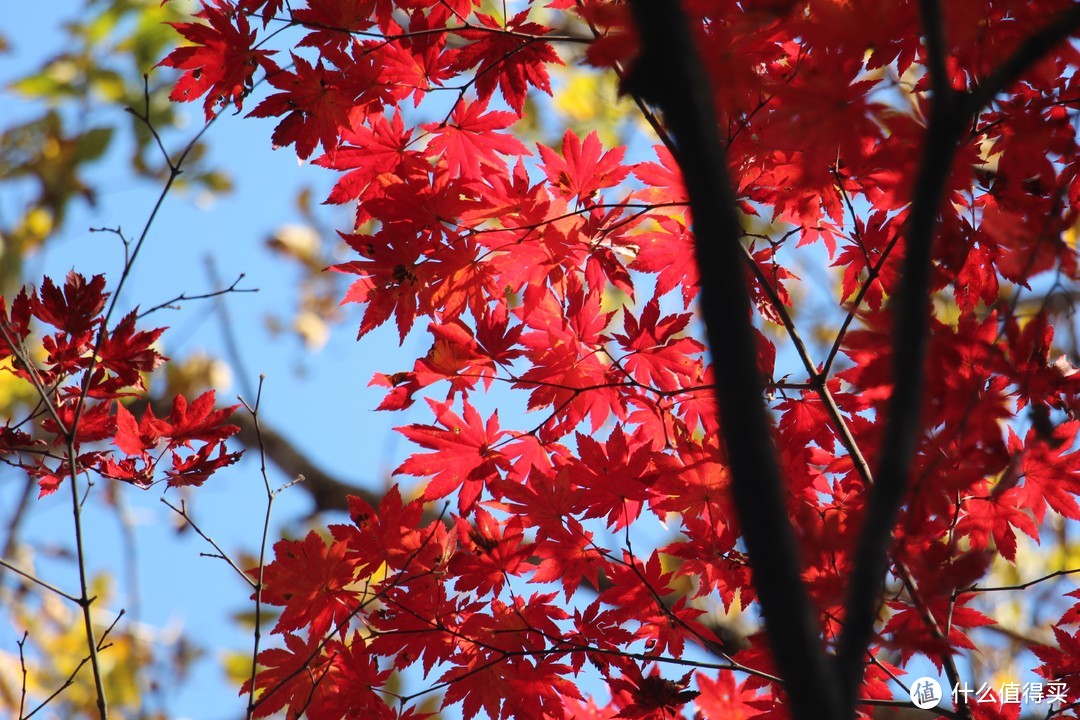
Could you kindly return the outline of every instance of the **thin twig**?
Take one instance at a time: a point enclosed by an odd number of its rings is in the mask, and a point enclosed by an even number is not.
[[[0,566],[10,570],[30,581],[76,604],[80,604],[80,599],[35,576],[32,574],[22,570],[15,565],[0,557]]]
[[[956,591],[955,595],[971,593],[983,593],[1022,590],[1055,578],[1080,573],[1080,568],[1072,568],[1055,571],[1032,580],[1017,584],[1012,585],[981,587],[975,584],[963,589]]]
[[[241,273],[228,287],[217,290],[195,295],[188,295],[184,293],[139,313],[135,318],[140,319],[163,309],[172,309],[177,310],[181,307],[176,304],[181,302],[215,298],[221,296],[232,293],[254,293],[259,292],[258,288],[237,288],[238,283],[245,278],[245,274]]]
[[[255,594],[253,642],[246,719],[251,720],[256,709],[255,692],[259,650],[261,641],[262,607],[262,595],[264,588],[264,578],[266,554],[272,509],[277,494],[271,489],[266,466],[266,456],[259,419],[259,411],[265,376],[260,374],[254,405],[250,405],[240,398],[251,417],[259,450],[260,464],[260,473],[263,480],[266,497],[266,507],[260,545]]]
[[[179,508],[169,502],[165,497],[161,497],[160,501],[180,516],[202,538],[216,550],[216,554],[205,556],[223,560],[232,567],[233,570],[247,582],[250,586],[255,587],[255,583],[219,545],[197,525],[187,511],[185,502],[182,499]]]

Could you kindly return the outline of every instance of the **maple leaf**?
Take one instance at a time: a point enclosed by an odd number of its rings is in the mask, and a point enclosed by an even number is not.
[[[336,541],[328,544],[313,530],[303,540],[295,541],[281,540],[274,545],[274,560],[262,569],[262,580],[264,584],[262,598],[264,602],[284,607],[272,632],[279,634],[307,628],[312,635],[322,636],[348,618],[353,611],[354,592],[347,589],[354,579],[357,561],[347,556],[348,545],[344,542]],[[258,569],[249,571],[255,578],[259,576]]]
[[[396,112],[389,121],[383,113],[371,114],[365,123],[342,129],[343,143],[331,154],[324,154],[314,161],[315,165],[345,171],[338,180],[325,202],[339,204],[356,199],[366,198],[370,192],[378,192],[380,186],[376,182],[379,177],[387,174],[399,177],[427,176],[430,167],[418,151],[409,149],[412,139],[412,132],[405,129],[401,114]]]
[[[113,439],[114,444],[121,450],[129,455],[143,455],[148,450],[156,446],[158,442],[172,431],[172,426],[167,422],[157,419],[153,411],[152,406],[148,404],[140,421],[136,422],[133,415],[121,404],[116,405],[116,432]]]
[[[238,405],[215,409],[215,390],[208,390],[189,404],[186,398],[179,394],[175,396],[170,414],[166,421],[171,426],[167,434],[171,441],[185,447],[190,447],[191,441],[201,441],[207,443],[213,443],[227,438],[239,431],[237,426],[223,423],[234,412]]]
[[[458,510],[464,514],[474,505],[485,485],[499,476],[499,472],[507,469],[510,465],[503,454],[493,447],[504,434],[499,428],[497,412],[492,414],[485,425],[481,420],[480,415],[467,400],[463,401],[463,418],[455,414],[448,404],[428,399],[428,403],[441,427],[416,424],[395,429],[414,442],[433,452],[413,454],[393,472],[431,478],[424,491],[424,500],[436,500],[458,490]]]
[[[194,46],[176,48],[157,65],[184,71],[171,92],[170,99],[181,102],[191,102],[205,94],[204,112],[207,122],[213,117],[217,107],[232,102],[240,111],[244,99],[252,87],[254,71],[261,66],[269,76],[279,71],[275,63],[268,58],[274,51],[253,49],[256,33],[251,29],[245,14],[237,12],[230,0],[203,0],[201,9],[195,16],[205,19],[210,25],[198,23],[169,23]]]
[[[507,103],[518,115],[522,114],[526,93],[530,85],[552,94],[546,63],[563,64],[551,46],[539,39],[550,29],[526,20],[529,13],[528,8],[509,19],[504,28],[495,17],[487,14],[477,14],[477,19],[487,30],[457,30],[458,35],[473,42],[461,49],[452,67],[455,73],[476,67],[476,90],[481,100],[487,100],[498,86]]]
[[[566,308],[550,291],[536,299],[534,308],[529,308],[527,299],[522,311],[523,318],[532,331],[522,334],[521,343],[526,349],[525,355],[531,365],[520,377],[513,387],[530,389],[529,407],[533,409],[550,405],[555,410],[550,421],[543,426],[540,439],[546,443],[566,434],[587,416],[594,432],[613,414],[621,420],[626,417],[625,398],[618,392],[618,383],[609,364],[605,363],[596,348],[603,340],[600,333],[609,323],[614,314],[602,311],[600,293],[592,290],[587,294],[570,282],[567,291]]]
[[[198,486],[205,482],[213,473],[238,461],[242,453],[227,453],[224,443],[207,443],[194,453],[185,458],[174,451],[172,468],[166,471],[169,487]],[[216,457],[209,457],[215,448],[219,451]]]
[[[118,463],[114,458],[107,456],[102,458],[96,466],[97,470],[106,477],[135,485],[141,488],[146,488],[151,486],[153,482],[153,466],[143,463],[141,467],[139,461],[135,458],[121,458]]]
[[[749,720],[759,714],[759,710],[749,703],[758,697],[757,690],[748,688],[748,679],[736,684],[735,674],[730,671],[721,671],[715,679],[701,672],[695,673],[695,680],[700,692],[695,703],[696,707],[704,713],[705,720]]]
[[[658,599],[674,592],[670,585],[674,574],[664,570],[658,552],[653,552],[643,566],[639,560],[625,552],[622,563],[612,564],[608,570],[611,586],[603,591],[600,596],[600,601],[614,608],[615,615],[623,619],[639,618],[651,616],[657,609]]]
[[[456,665],[441,676],[439,681],[448,683],[442,706],[462,701],[462,713],[465,718],[472,718],[482,709],[490,718],[543,717],[539,713],[543,708],[557,717],[562,716],[560,696],[579,697],[570,682],[562,676],[570,669],[548,657],[534,661],[523,653],[540,650],[546,645],[545,639],[559,632],[554,620],[566,618],[566,613],[550,604],[555,595],[535,594],[527,598],[517,596],[511,606],[495,599],[488,605],[488,612],[472,614],[460,629],[461,634],[482,639],[454,660]],[[516,689],[518,693],[506,693],[508,687]]]
[[[236,7],[243,12],[262,16],[264,22],[264,26],[279,12],[285,0],[239,0]]]
[[[427,355],[416,362],[413,375],[418,386],[423,387],[442,380],[449,380],[451,386],[448,395],[448,400],[452,400],[457,392],[465,394],[482,379],[487,388],[495,374],[491,360],[482,353],[471,333],[471,329],[459,320],[448,323],[429,325],[428,330],[433,337],[433,344]]]
[[[576,437],[580,460],[572,465],[577,484],[581,488],[580,505],[586,517],[604,517],[609,526],[616,530],[621,530],[637,518],[643,504],[651,495],[651,486],[657,475],[652,448],[634,439],[627,438],[620,426],[615,427],[604,446],[589,436],[578,433]]]
[[[429,151],[438,155],[440,162],[445,162],[450,174],[471,178],[480,178],[484,173],[483,160],[497,171],[505,172],[505,163],[498,155],[526,155],[530,154],[522,142],[511,135],[498,132],[512,125],[518,119],[513,112],[487,111],[487,100],[480,100],[472,103],[459,102],[448,120],[442,123],[431,123],[420,126],[431,134]]]
[[[325,152],[332,155],[339,145],[342,129],[358,123],[370,112],[378,112],[389,97],[389,89],[379,81],[380,71],[373,54],[355,48],[352,57],[342,51],[330,55],[341,69],[327,68],[320,59],[315,65],[296,55],[292,55],[295,72],[281,71],[268,75],[269,84],[281,91],[266,98],[247,115],[251,117],[269,117],[284,116],[273,132],[272,139],[275,147],[294,145],[299,159],[307,159],[321,142]]]
[[[383,50],[385,62],[385,78],[388,83],[400,89],[402,94],[411,89],[414,103],[419,105],[427,93],[444,85],[444,81],[454,76],[452,65],[459,51],[447,47],[448,33],[438,31],[447,26],[448,17],[439,11],[451,12],[449,2],[432,7],[426,16],[421,8],[415,8],[409,18],[409,35],[401,38],[400,42],[392,43]],[[472,0],[454,0],[469,4]],[[470,11],[466,10],[460,17],[466,17]]]
[[[513,519],[501,525],[485,510],[477,508],[472,525],[460,518],[457,522],[459,541],[459,550],[449,562],[448,570],[456,576],[455,589],[461,592],[475,592],[477,596],[497,595],[502,589],[509,576],[518,575],[529,568],[525,564],[532,547],[524,541],[524,529],[521,519]]]
[[[25,286],[20,289],[13,302],[9,316],[7,305],[7,300],[0,295],[0,326],[6,331],[0,337],[0,359],[5,359],[12,356],[19,348],[20,344],[25,341],[30,332],[30,323],[36,296],[33,301]],[[14,343],[15,347],[9,346],[9,341]]]
[[[532,582],[561,582],[565,597],[568,602],[583,580],[594,588],[599,588],[601,574],[608,564],[598,549],[591,532],[585,531],[578,521],[568,517],[565,528],[552,528],[546,537],[536,542],[531,550],[539,562],[532,576]]]
[[[688,673],[676,681],[666,679],[657,674],[644,676],[632,665],[634,669],[626,676],[607,680],[613,694],[619,693],[627,697],[628,701],[616,716],[621,718],[656,719],[673,716],[679,707],[700,695],[697,691],[687,690],[692,673]]]
[[[1059,627],[1052,627],[1059,648],[1033,644],[1030,649],[1043,663],[1035,672],[1051,682],[1065,682],[1068,692],[1065,704],[1075,702],[1080,696],[1080,632],[1070,634]]]
[[[622,164],[626,148],[618,147],[603,153],[599,135],[593,130],[582,142],[571,129],[567,129],[562,140],[562,155],[543,145],[537,145],[542,161],[542,167],[556,193],[566,199],[577,198],[580,203],[589,204],[600,190],[616,186],[629,175],[630,168]]]
[[[55,493],[63,482],[63,478],[53,473],[37,473],[38,479],[37,483],[39,487],[38,499],[46,497]]]
[[[354,274],[360,276],[350,286],[343,299],[342,304],[354,302],[367,304],[357,337],[359,339],[394,315],[402,342],[411,328],[417,314],[421,311],[419,293],[426,289],[430,268],[421,260],[420,247],[415,234],[398,223],[380,233],[379,238],[363,235],[342,235],[348,244],[359,252],[364,259],[333,265],[330,269],[336,272]]]
[[[308,34],[297,43],[297,47],[307,47],[343,49],[353,42],[353,34],[369,29],[376,23],[370,20],[377,0],[307,0],[307,7],[292,10],[292,19],[310,28]]]
[[[492,484],[492,492],[499,499],[498,506],[518,516],[526,518],[530,526],[536,528],[540,537],[561,530],[565,524],[573,520],[572,515],[580,505],[581,490],[571,481],[572,469],[564,464],[557,472],[534,472],[528,476],[528,482],[519,482],[504,480]]]
[[[149,331],[137,331],[135,325],[138,314],[134,311],[123,318],[116,328],[103,339],[98,350],[101,366],[116,374],[118,387],[132,387],[137,390],[145,389],[141,374],[151,372],[165,362],[166,358],[151,347],[166,329],[160,328]]]
[[[1000,498],[988,498],[974,497],[966,500],[963,507],[965,511],[955,526],[958,536],[969,536],[974,548],[986,548],[990,537],[994,539],[996,549],[1003,558],[1011,562],[1015,561],[1017,546],[1015,530],[1019,530],[1035,540],[1039,539],[1038,527],[1035,521],[1024,511],[1008,502],[1002,502]]]
[[[668,148],[662,145],[654,145],[653,149],[660,163],[652,162],[639,163],[633,167],[633,175],[652,189],[641,191],[642,195],[651,202],[657,204],[686,204],[688,200],[681,169]]]
[[[628,311],[624,313],[625,334],[613,334],[614,338],[620,342],[628,354],[621,359],[620,364],[640,383],[665,391],[674,391],[690,385],[700,372],[701,361],[694,357],[704,352],[705,348],[700,342],[690,337],[676,337],[688,327],[691,317],[689,313],[665,316],[661,320],[658,297],[648,302],[638,318]]]
[[[721,521],[709,520],[710,516],[700,517],[683,515],[683,531],[687,539],[662,548],[662,553],[682,560],[676,572],[677,577],[692,578],[698,585],[695,595],[700,597],[718,593],[725,610],[729,610],[737,598],[743,607],[754,599],[754,593],[749,567],[743,554],[736,549],[737,533]]]
[[[991,625],[996,622],[966,604],[975,596],[968,594],[958,596],[954,604],[948,596],[930,601],[926,610],[898,601],[890,601],[885,603],[896,612],[882,628],[882,635],[892,634],[894,643],[900,648],[902,665],[916,652],[924,652],[940,671],[942,666],[941,654],[954,654],[963,649],[971,650],[975,647],[963,630],[970,628]],[[933,637],[926,627],[924,615],[926,611],[931,612],[941,627],[948,628],[948,636],[942,639]]]
[[[298,720],[311,703],[315,687],[327,671],[329,659],[320,648],[322,639],[316,634],[306,639],[291,633],[283,634],[284,648],[272,648],[261,651],[257,659],[262,669],[255,677],[255,687],[262,692],[257,693],[257,702],[253,713],[253,717],[267,717],[285,708],[287,720]],[[251,680],[247,679],[239,690],[242,696],[251,690]]]
[[[450,670],[440,677],[439,681],[448,685],[441,705],[442,709],[457,702],[462,702],[462,715],[466,720],[470,720],[483,710],[489,718],[509,718],[514,716],[509,710],[515,703],[507,689],[512,679],[520,677],[526,678],[534,674],[531,660],[519,658],[506,662],[496,663],[487,662],[485,656],[477,654],[477,660],[464,667]],[[543,686],[531,684],[529,690],[534,693]]]
[[[1023,485],[1005,491],[1002,499],[1007,502],[1015,501],[1018,505],[1031,511],[1037,523],[1042,524],[1048,506],[1068,519],[1080,520],[1080,509],[1075,498],[1080,494],[1080,452],[1069,452],[1080,429],[1080,422],[1072,421],[1059,427],[1061,444],[1054,448],[1038,437],[1037,430],[1032,427],[1022,445],[1018,436],[1010,429],[1008,441],[1010,452],[1022,454]]]
[[[674,218],[665,216],[655,218],[660,229],[656,231],[646,231],[634,237],[638,245],[638,250],[630,266],[634,270],[657,274],[656,296],[660,297],[677,287],[681,288],[684,309],[688,307],[697,293],[698,274],[692,237],[684,223]]]
[[[334,525],[329,528],[334,538],[346,542],[349,547],[350,557],[356,564],[355,572],[358,578],[367,578],[384,563],[393,570],[401,570],[412,562],[423,566],[423,558],[419,557],[420,551],[426,546],[437,548],[440,539],[434,533],[422,528],[423,503],[417,499],[407,503],[403,502],[398,485],[390,487],[383,496],[377,511],[360,498],[353,496],[348,497],[349,510],[354,526]]]
[[[35,441],[33,437],[24,431],[11,426],[11,421],[7,421],[9,422],[0,428],[0,453],[7,453],[16,452],[21,449],[28,448],[40,443],[40,441]]]
[[[1061,625],[1072,624],[1080,624],[1080,601],[1072,605],[1062,616],[1060,623]],[[1080,599],[1080,589],[1065,594],[1067,596]]]
[[[308,713],[309,717],[344,718],[361,716],[375,720],[390,720],[401,717],[390,708],[376,690],[386,685],[392,671],[380,669],[377,659],[370,651],[363,637],[358,632],[353,634],[347,643],[337,639],[330,640],[326,645],[325,652],[331,659],[325,674],[317,686]]]
[[[78,403],[74,400],[64,402],[55,408],[57,417],[62,425],[58,425],[52,417],[46,417],[41,426],[45,431],[62,437],[67,432],[73,432],[76,443],[85,443],[105,440],[114,436],[116,429],[116,418],[109,413],[110,403],[99,402],[86,405],[77,416]]]
[[[455,639],[448,631],[454,632],[459,627],[463,610],[457,598],[448,596],[445,585],[438,583],[415,583],[410,577],[383,590],[382,599],[386,604],[385,611],[370,615],[367,620],[376,633],[369,643],[372,653],[394,658],[394,668],[403,669],[419,661],[426,675],[437,664],[447,662],[460,648]]]
[[[104,275],[95,275],[88,282],[82,274],[72,271],[67,274],[62,290],[48,277],[43,278],[38,299],[31,298],[30,304],[33,314],[36,318],[61,330],[69,336],[76,337],[83,336],[94,328],[109,296],[104,290],[106,283]]]

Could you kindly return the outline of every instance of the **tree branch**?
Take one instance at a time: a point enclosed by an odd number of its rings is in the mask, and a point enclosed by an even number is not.
[[[796,719],[842,717],[839,689],[821,644],[819,626],[801,578],[801,563],[786,509],[785,493],[763,397],[763,383],[757,365],[757,345],[743,265],[734,191],[727,173],[726,155],[718,134],[711,85],[704,74],[680,3],[660,0],[630,0],[642,44],[641,54],[627,78],[626,88],[660,110],[679,150],[678,158],[690,197],[697,263],[701,279],[701,307],[717,381],[716,390],[722,428],[728,452],[734,498],[747,547],[770,644]]]
[[[922,155],[914,183],[911,208],[906,227],[906,251],[895,305],[893,343],[893,391],[886,410],[886,422],[875,485],[871,489],[856,551],[855,563],[846,604],[846,621],[839,641],[837,662],[849,704],[862,678],[862,656],[872,637],[880,603],[883,580],[888,569],[893,527],[903,500],[920,432],[921,399],[925,383],[925,359],[928,346],[931,254],[935,225],[958,143],[978,112],[1080,25],[1080,5],[1076,5],[1032,35],[977,88],[967,96],[956,96],[940,73],[944,72],[946,46],[938,0],[919,0],[934,94]]]
[[[885,425],[874,486],[870,490],[855,555],[854,568],[846,602],[845,624],[838,645],[837,664],[849,703],[862,679],[864,653],[870,641],[879,610],[883,580],[888,568],[893,529],[903,498],[919,436],[922,393],[925,383],[925,359],[929,336],[928,302],[930,297],[931,253],[935,225],[962,127],[962,115],[953,111],[953,93],[942,90],[946,80],[932,77],[933,99],[921,157],[913,187],[913,197],[906,225],[906,245],[899,288],[895,300],[892,356],[894,389],[887,405]],[[944,68],[941,16],[936,0],[921,0],[920,6],[928,47],[930,72]]]
[[[965,115],[973,116],[989,104],[995,96],[1016,82],[1025,72],[1042,59],[1058,44],[1076,32],[1080,26],[1080,4],[1075,4],[1049,23],[1032,34],[980,84],[968,93],[964,100]]]

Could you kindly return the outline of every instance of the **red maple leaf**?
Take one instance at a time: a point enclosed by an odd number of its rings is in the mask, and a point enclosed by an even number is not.
[[[619,147],[603,152],[598,134],[593,130],[582,142],[571,129],[567,129],[563,137],[562,155],[543,145],[537,145],[543,162],[542,167],[556,193],[566,199],[576,198],[580,204],[589,204],[600,190],[616,186],[629,175],[630,168],[622,163],[626,148]]]
[[[1043,661],[1041,666],[1035,672],[1050,681],[1065,683],[1067,690],[1066,705],[1080,700],[1080,632],[1071,634],[1059,627],[1053,627],[1053,632],[1060,648],[1037,645],[1030,646],[1031,651]]]
[[[151,406],[148,404],[140,421],[136,422],[133,415],[122,405],[118,404],[116,410],[116,432],[113,440],[115,445],[126,454],[139,456],[157,445],[160,440],[172,431],[172,426],[167,422],[157,419]]]
[[[463,401],[463,418],[455,414],[447,404],[428,399],[440,427],[416,424],[395,428],[409,439],[432,452],[413,454],[395,470],[395,474],[405,474],[431,478],[424,491],[424,499],[431,500],[442,498],[457,490],[459,511],[463,513],[472,508],[486,484],[499,477],[499,472],[508,469],[509,463],[503,454],[493,447],[504,434],[499,428],[497,412],[492,414],[484,425],[479,414],[467,400]]]
[[[371,18],[377,0],[307,0],[307,6],[292,10],[293,21],[300,23],[309,30],[308,34],[296,43],[297,47],[314,47],[324,49],[343,49],[353,42],[353,34],[369,29],[375,24]]]
[[[171,428],[167,433],[171,441],[185,447],[190,447],[191,441],[201,441],[207,443],[213,443],[229,437],[240,430],[237,426],[224,423],[239,405],[215,409],[215,391],[209,390],[201,395],[189,404],[186,398],[182,395],[175,396],[171,412],[167,420]]]
[[[343,239],[364,258],[331,266],[330,270],[360,276],[349,287],[341,304],[353,302],[367,304],[358,334],[359,339],[394,315],[402,343],[411,328],[418,312],[427,311],[427,306],[421,306],[420,292],[427,290],[432,267],[422,260],[420,238],[406,226],[398,223],[386,228],[376,237],[365,235],[342,235]]]
[[[580,505],[586,517],[604,517],[608,525],[615,530],[621,530],[637,518],[643,505],[651,495],[651,486],[658,475],[651,447],[636,438],[627,438],[621,427],[617,425],[604,444],[578,432],[576,439],[580,460],[572,463],[570,470],[581,490]]]
[[[329,528],[333,537],[348,544],[351,558],[357,562],[356,573],[358,578],[368,578],[384,563],[392,570],[399,571],[407,567],[422,568],[440,564],[446,560],[441,555],[443,545],[450,541],[445,527],[441,522],[434,526],[426,526],[422,523],[423,503],[420,499],[405,503],[396,484],[384,494],[377,511],[360,498],[350,495],[347,502],[354,525],[334,525]]]
[[[347,642],[337,639],[330,640],[326,645],[325,652],[331,659],[325,674],[315,689],[315,694],[307,713],[308,717],[344,718],[361,717],[377,720],[391,720],[404,717],[413,717],[419,720],[426,715],[400,715],[387,705],[386,700],[375,691],[386,684],[391,675],[391,671],[381,669],[377,659],[371,652],[363,637],[357,631]]]
[[[475,592],[477,596],[497,595],[502,589],[509,576],[518,575],[529,568],[525,563],[531,552],[531,546],[524,542],[523,522],[518,519],[501,524],[482,508],[476,508],[473,524],[459,518],[457,524],[460,549],[449,562],[448,570],[456,575],[455,587],[458,591]]]
[[[881,631],[883,635],[892,635],[894,644],[900,648],[902,665],[916,652],[926,653],[930,660],[941,670],[943,654],[954,654],[963,649],[971,650],[975,647],[964,631],[971,628],[992,625],[995,621],[965,604],[975,596],[969,594],[960,596],[953,602],[948,596],[931,601],[927,610],[904,602],[891,601],[886,604],[897,612],[890,618]],[[935,638],[926,627],[925,612],[930,612],[941,628],[947,629],[947,637]]]
[[[273,631],[278,634],[307,628],[312,635],[322,636],[348,618],[354,609],[352,601],[356,594],[347,587],[354,581],[357,561],[347,555],[348,546],[345,542],[335,541],[328,543],[315,532],[311,530],[304,539],[296,541],[282,540],[274,545],[274,561],[262,568],[263,602],[284,607]],[[258,577],[257,569],[248,573]]]
[[[184,70],[171,93],[169,99],[182,102],[193,101],[205,94],[204,111],[207,120],[212,118],[217,107],[232,102],[239,109],[252,86],[254,71],[261,66],[270,76],[278,71],[277,65],[268,58],[274,51],[253,49],[256,34],[250,27],[246,15],[238,12],[229,0],[203,0],[201,9],[195,16],[205,19],[210,25],[198,23],[168,23],[195,46],[177,48],[157,65]]]
[[[88,282],[82,274],[72,271],[67,274],[62,290],[48,277],[44,278],[37,298],[30,297],[30,305],[33,313],[36,318],[57,328],[72,337],[82,336],[95,327],[109,294],[104,292],[106,282],[103,275],[95,275]]]
[[[1019,530],[1035,540],[1039,539],[1038,527],[1035,521],[1023,510],[1008,502],[1003,502],[1001,497],[974,497],[966,500],[963,505],[964,513],[955,526],[958,536],[969,536],[974,549],[988,548],[990,536],[994,541],[996,551],[1007,560],[1015,562],[1017,547],[1015,530]]]
[[[125,387],[131,387],[137,390],[145,389],[141,374],[151,372],[165,362],[166,358],[156,351],[152,346],[166,329],[160,328],[148,331],[136,331],[137,313],[134,311],[123,318],[116,328],[102,340],[98,353],[101,366],[115,373],[117,389]]]
[[[253,717],[267,717],[285,708],[287,720],[298,720],[311,704],[316,686],[327,671],[330,659],[320,647],[323,638],[316,635],[305,638],[291,633],[283,634],[285,648],[272,648],[261,651],[258,656],[258,662],[262,668],[255,678],[255,686],[262,691],[253,712]],[[247,694],[251,688],[250,678],[241,686],[240,695]]]
[[[1059,427],[1055,433],[1055,441],[1061,441],[1055,448],[1039,436],[1038,431],[1034,427],[1029,431],[1023,445],[1017,435],[1010,429],[1008,442],[1010,451],[1017,454],[1022,453],[1022,464],[1023,484],[1008,490],[1002,495],[1002,500],[1015,503],[1031,511],[1037,523],[1042,523],[1047,507],[1072,520],[1080,520],[1080,509],[1075,498],[1080,494],[1080,452],[1070,452],[1080,427],[1080,421],[1072,421]]]
[[[697,294],[698,273],[692,236],[686,226],[676,218],[663,216],[655,218],[660,229],[646,232],[634,237],[638,244],[638,251],[631,265],[631,269],[649,273],[657,273],[656,296],[662,296],[676,287],[681,288],[684,307],[689,307],[690,303]]]
[[[343,129],[360,124],[368,113],[380,111],[384,101],[389,98],[389,89],[380,80],[380,72],[375,55],[355,47],[352,56],[342,51],[327,54],[339,67],[327,67],[321,59],[313,65],[300,56],[292,55],[295,72],[278,71],[268,75],[270,84],[281,91],[266,98],[248,114],[252,117],[271,117],[284,116],[273,132],[272,139],[276,148],[294,145],[299,159],[307,159],[321,142],[325,152],[332,154],[338,147]]]
[[[751,704],[758,696],[758,691],[747,687],[749,681],[745,679],[738,684],[732,671],[721,671],[715,679],[702,672],[695,673],[695,677],[700,693],[696,700],[696,707],[703,712],[705,720],[749,720],[759,714],[760,710]]]
[[[172,468],[166,471],[169,487],[199,486],[209,478],[216,471],[233,464],[240,459],[241,453],[227,453],[224,443],[207,443],[194,453],[184,458],[174,450],[172,455],[173,461]],[[218,454],[214,457],[209,457],[216,447]]]
[[[525,155],[529,154],[523,143],[514,136],[499,132],[513,124],[517,119],[514,113],[498,111],[487,112],[487,100],[479,100],[471,103],[459,102],[448,120],[442,123],[431,123],[420,126],[431,134],[429,148],[446,166],[452,175],[473,178],[483,177],[483,160],[500,172],[505,172],[505,163],[499,155]]]
[[[370,115],[366,123],[342,130],[343,144],[338,147],[334,153],[322,155],[313,162],[320,166],[344,171],[325,202],[339,204],[356,199],[367,199],[370,193],[378,193],[380,188],[377,181],[380,176],[386,174],[402,178],[422,176],[426,178],[431,169],[419,151],[409,149],[412,139],[412,132],[404,128],[401,113],[396,113],[389,121],[383,113]]]
[[[520,115],[523,109],[526,93],[530,85],[550,94],[551,88],[546,63],[563,64],[551,46],[540,39],[550,29],[536,23],[525,21],[530,11],[526,9],[513,17],[503,27],[495,17],[487,14],[477,14],[477,19],[487,30],[458,30],[458,34],[473,42],[462,48],[453,65],[453,70],[458,72],[476,67],[476,89],[481,100],[487,100],[498,86],[507,104]]]
[[[679,337],[688,326],[691,318],[689,313],[660,317],[659,299],[655,297],[643,307],[639,318],[629,311],[624,312],[625,334],[613,334],[614,338],[620,342],[627,353],[620,361],[623,368],[640,383],[666,391],[674,391],[690,385],[700,373],[701,360],[698,356],[706,351],[703,344],[691,337]]]
[[[634,666],[628,666],[624,671],[624,677],[608,679],[608,683],[613,695],[619,695],[620,699],[625,698],[625,704],[615,717],[643,720],[660,720],[674,716],[681,705],[691,701],[698,696],[698,692],[687,689],[692,673],[688,673],[676,681],[665,679],[658,673],[645,676]]]

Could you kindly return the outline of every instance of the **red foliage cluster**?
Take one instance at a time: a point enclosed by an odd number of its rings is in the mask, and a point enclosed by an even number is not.
[[[11,419],[0,431],[0,454],[6,463],[22,468],[38,480],[42,497],[54,492],[64,480],[88,472],[143,487],[153,485],[159,463],[168,457],[172,465],[164,470],[169,487],[201,485],[213,472],[238,460],[239,453],[227,453],[223,441],[239,429],[225,422],[233,409],[215,409],[214,393],[209,391],[190,404],[181,396],[176,397],[169,417],[158,419],[148,405],[140,422],[121,404],[145,392],[144,376],[167,360],[152,347],[165,329],[139,330],[137,311],[132,311],[110,330],[106,325],[107,282],[100,274],[88,280],[72,270],[61,288],[46,276],[39,290],[28,292],[25,288],[12,300],[10,310],[0,297],[0,359],[7,361],[10,373],[34,386],[39,400],[27,418],[13,425]],[[37,323],[52,329],[36,339]],[[98,445],[110,439],[121,454]]]
[[[784,694],[760,635],[743,648],[727,644],[705,625],[702,597],[749,606],[756,592],[741,541],[704,344],[690,334],[699,278],[677,153],[659,118],[655,160],[627,163],[627,151],[567,130],[560,147],[527,148],[509,132],[531,89],[552,92],[547,66],[562,62],[554,46],[586,46],[586,62],[623,73],[638,48],[626,5],[607,0],[537,2],[505,19],[468,0],[317,0],[282,17],[280,2],[213,0],[195,22],[176,26],[196,47],[177,50],[162,64],[184,69],[174,99],[239,104],[260,67],[275,90],[249,114],[281,118],[272,140],[341,173],[328,202],[356,204],[356,229],[342,235],[357,257],[332,269],[356,277],[344,300],[364,305],[360,337],[393,318],[402,340],[420,318],[428,324],[432,347],[411,369],[375,377],[388,391],[380,409],[399,410],[444,387],[444,399],[426,398],[435,421],[399,429],[420,448],[397,472],[427,479],[420,499],[404,502],[395,488],[377,510],[355,501],[352,524],[279,546],[262,575],[261,600],[284,608],[276,627],[286,646],[261,653],[256,715],[287,708],[289,717],[416,717],[415,696],[382,695],[392,671],[418,665],[468,718],[671,717],[691,702],[700,718],[784,717]],[[770,386],[776,445],[808,587],[828,647],[843,623],[844,592],[892,389],[893,308],[933,82],[916,2],[801,0],[686,1],[709,78],[740,210],[785,232],[746,236],[746,273],[757,314],[785,335],[782,348],[759,332],[757,357]],[[895,532],[887,621],[873,641],[860,699],[890,700],[896,676],[917,656],[942,666],[973,645],[969,631],[994,621],[970,606],[993,559],[1015,560],[1018,532],[1038,540],[1050,513],[1078,521],[1080,374],[1054,351],[1054,314],[1050,302],[1025,315],[1018,300],[1036,282],[1049,298],[1079,274],[1071,240],[1080,188],[1076,127],[1080,80],[1076,47],[1060,43],[994,99],[979,96],[1028,38],[1071,7],[1069,0],[942,2],[943,88],[974,105],[947,178],[932,252],[928,378],[912,480]],[[800,338],[789,261],[800,252],[828,258],[841,280],[835,304],[845,319],[816,362]],[[1066,705],[1080,701],[1075,604],[1054,627],[1062,650],[1038,648],[1039,674],[1064,686]],[[528,431],[508,429],[472,401],[497,381],[522,392],[539,419]],[[299,34],[291,64],[277,68],[254,43],[256,23],[288,22]],[[677,533],[665,545],[635,553],[630,526],[650,515]],[[669,678],[660,668],[689,654],[701,647],[711,670]],[[590,666],[610,689],[610,704],[583,699],[576,678]],[[452,109],[434,120],[423,104],[438,90],[457,93]],[[429,502],[456,496],[456,515],[432,520]],[[981,706],[970,710],[988,718],[1010,710]]]

